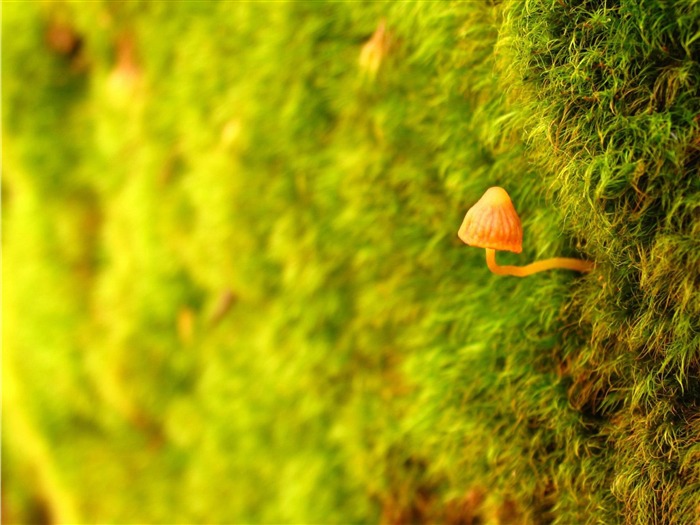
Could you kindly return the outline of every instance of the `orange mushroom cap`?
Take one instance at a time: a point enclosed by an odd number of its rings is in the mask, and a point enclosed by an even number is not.
[[[459,238],[465,243],[472,246],[519,253],[522,251],[522,228],[520,219],[507,192],[502,187],[490,187],[477,203],[468,211],[458,232]]]

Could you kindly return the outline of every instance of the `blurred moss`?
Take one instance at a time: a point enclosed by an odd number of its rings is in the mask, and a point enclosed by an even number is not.
[[[698,4],[693,3],[510,0],[505,2],[104,2],[9,3],[3,6],[3,523],[650,523],[695,524],[699,491],[698,440],[700,184],[698,180]],[[596,260],[596,271],[586,276],[554,271],[523,280],[489,275],[480,252],[461,246],[455,232],[467,207],[491,185],[507,187],[524,222],[524,254],[501,256],[511,263],[562,254]],[[367,63],[367,43],[382,40]]]

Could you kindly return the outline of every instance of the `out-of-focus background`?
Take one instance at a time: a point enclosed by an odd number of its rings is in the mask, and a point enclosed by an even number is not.
[[[668,3],[553,0],[446,2],[233,2],[103,1],[5,2],[2,7],[2,217],[3,221],[2,516],[3,524],[262,523],[507,524],[696,523],[700,493],[700,197],[699,156],[700,4],[687,0]],[[516,265],[561,254],[596,261],[592,274],[552,271],[522,279],[490,275],[481,250],[464,246],[455,235],[464,214],[489,186],[505,186],[524,222],[524,253],[499,255],[499,261]]]

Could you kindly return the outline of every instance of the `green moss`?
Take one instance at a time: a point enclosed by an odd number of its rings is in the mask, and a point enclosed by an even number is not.
[[[696,3],[512,0],[505,2],[298,2],[276,3],[201,2],[57,3],[3,7],[3,54],[4,377],[3,506],[12,522],[305,523],[696,523],[700,482],[698,465],[700,184],[697,177],[699,10]],[[524,222],[524,253],[498,255],[509,263],[566,254],[596,261],[594,273],[549,272],[522,279],[490,275],[479,250],[465,248],[455,236],[463,214],[487,187],[506,186]],[[388,32],[376,74],[362,69],[360,53],[383,19]],[[56,42],[56,27],[75,42],[70,50]]]

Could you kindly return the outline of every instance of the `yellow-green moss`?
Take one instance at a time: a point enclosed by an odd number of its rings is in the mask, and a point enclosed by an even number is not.
[[[700,7],[696,2],[512,0],[503,2],[56,2],[3,5],[3,510],[7,523],[47,522],[116,523],[417,523],[697,523],[700,492],[698,403],[700,399],[700,179],[698,175]],[[503,256],[504,262],[574,254],[597,262],[591,275],[551,272],[520,280],[488,274],[481,251],[465,248],[455,236],[463,214],[487,187],[506,186],[524,222],[524,254]],[[362,50],[383,20],[387,30],[376,73],[363,71]]]

